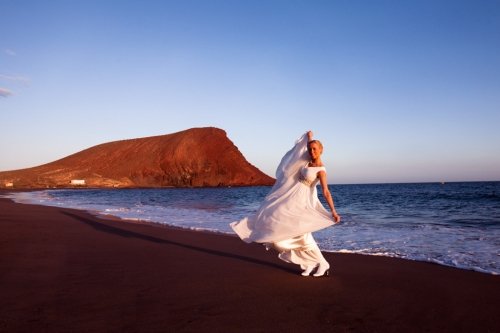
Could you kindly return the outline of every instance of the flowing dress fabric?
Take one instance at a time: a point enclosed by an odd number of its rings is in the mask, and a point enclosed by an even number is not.
[[[271,245],[279,252],[279,258],[284,261],[300,265],[302,269],[306,269],[309,267],[315,267],[319,264],[326,261],[321,252],[311,233],[306,233],[306,234],[282,241],[276,242]]]
[[[276,171],[276,182],[256,213],[237,222],[232,222],[231,226],[241,239],[246,242],[271,243],[279,250],[291,249],[316,250],[317,246],[310,233],[333,225],[331,216],[318,199],[316,187],[318,182],[317,173],[326,168],[322,167],[307,167],[308,161],[307,145],[308,139],[306,134],[297,140],[293,148],[284,155]],[[292,254],[281,253],[280,258],[286,261],[299,263],[287,257]]]

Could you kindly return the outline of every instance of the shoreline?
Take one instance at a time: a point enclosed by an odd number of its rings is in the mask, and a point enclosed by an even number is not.
[[[297,266],[281,262],[274,251],[265,251],[260,244],[246,244],[236,237],[125,221],[99,218],[85,211],[47,206],[15,203],[9,199],[0,198],[0,290],[3,300],[0,310],[0,331],[149,332],[170,330],[183,332],[206,331],[292,331],[299,332],[322,331],[359,332],[492,332],[500,330],[496,312],[500,305],[500,280],[498,276],[427,263],[395,258],[325,252],[325,256],[332,265],[331,276],[324,278],[302,277]]]
[[[183,226],[161,222],[144,220],[139,218],[132,218],[120,217],[120,216],[89,209],[82,208],[66,207],[55,205],[46,205],[36,202],[21,202],[18,204],[27,204],[40,205],[48,207],[52,207],[70,209],[74,209],[86,212],[96,217],[97,218],[121,221],[125,223],[149,224],[161,228],[171,228],[195,232],[199,232],[227,236],[238,237],[233,233],[227,232],[215,229],[194,227],[190,226]],[[424,259],[404,257],[393,254],[366,253],[347,250],[339,250],[321,249],[322,252],[327,253],[348,254],[352,254],[368,256],[392,258],[406,260],[416,262],[421,262],[439,265],[445,267],[449,267],[467,271],[472,271],[490,275],[499,276],[498,272],[485,270],[479,267],[467,267],[449,264],[432,259]],[[17,193],[52,190],[50,189],[38,189],[28,190],[20,189],[13,191],[0,189],[0,198],[4,197],[10,193],[17,192]],[[6,198],[12,200],[14,199]]]
[[[214,188],[241,187],[257,187],[261,186],[270,187],[274,185],[234,185],[212,186],[187,186],[183,187],[177,186],[122,186],[124,187],[114,186],[71,186],[43,187],[6,187],[4,186],[0,187],[0,191],[10,192],[21,191],[55,190],[64,189],[178,189],[183,189],[196,188],[194,189],[207,188],[209,189]],[[438,184],[442,185],[458,183],[498,183],[500,180],[452,180],[448,181],[444,180],[437,180],[433,181],[411,181],[403,182],[399,181],[393,182],[371,182],[349,183],[329,183],[328,186],[347,185],[395,185],[402,184],[400,185],[417,184]],[[5,172],[16,171],[18,170],[6,170],[1,172]]]
[[[190,227],[185,227],[153,221],[146,221],[148,220],[122,218],[112,214],[103,214],[97,211],[93,211],[82,209],[59,207],[60,208],[76,210],[87,213],[99,219],[142,225],[147,225],[158,228],[172,229],[181,231],[196,232],[235,238],[241,241],[241,240],[235,233],[227,233],[219,230]],[[345,250],[336,251],[325,249],[321,249],[322,253],[354,255],[358,256],[379,257],[389,258],[414,262],[418,262],[461,270],[474,272],[487,275],[500,276],[500,274],[494,272],[490,272],[478,269],[467,268],[454,266],[430,260],[423,260],[407,258],[382,254],[363,253]],[[58,207],[56,206],[47,206],[48,207]],[[18,203],[22,205],[26,203]],[[45,206],[40,204],[33,204],[38,205]]]

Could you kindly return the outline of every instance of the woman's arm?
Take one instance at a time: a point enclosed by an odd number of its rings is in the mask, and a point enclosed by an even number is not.
[[[339,223],[341,219],[340,215],[338,215],[335,209],[333,199],[329,190],[328,187],[326,176],[326,172],[321,170],[318,174],[319,177],[323,195],[325,198],[329,206],[332,213],[333,218],[335,222],[335,223]]]

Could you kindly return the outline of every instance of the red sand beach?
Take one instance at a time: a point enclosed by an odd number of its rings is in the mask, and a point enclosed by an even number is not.
[[[332,265],[332,276],[324,278],[301,277],[297,267],[281,262],[273,251],[266,252],[263,246],[256,244],[247,245],[235,237],[99,218],[84,211],[14,203],[6,198],[0,201],[0,332],[405,332],[499,332],[498,310],[500,306],[500,277],[431,264],[384,257],[327,253],[326,257]]]

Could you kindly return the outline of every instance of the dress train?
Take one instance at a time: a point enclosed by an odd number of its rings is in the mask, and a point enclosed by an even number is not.
[[[292,238],[272,243],[272,245],[279,253],[278,257],[283,261],[299,265],[304,272],[304,276],[308,275],[321,264],[325,265],[327,262],[313,237],[312,233],[306,233],[306,234]]]

